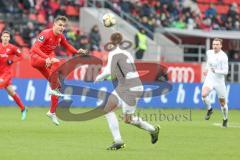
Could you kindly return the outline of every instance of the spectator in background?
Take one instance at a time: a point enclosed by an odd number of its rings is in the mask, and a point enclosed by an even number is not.
[[[237,15],[238,15],[238,5],[235,3],[234,3],[230,5],[229,8],[228,12],[227,13],[227,17],[231,17],[234,21],[235,20]]]
[[[74,48],[76,46],[77,46],[77,42],[76,39],[77,41],[76,37],[76,33],[72,30],[69,29],[66,34],[66,37],[71,44],[73,44]],[[77,48],[77,47],[76,47],[76,48]]]
[[[100,44],[101,40],[101,36],[99,32],[99,29],[97,25],[94,25],[91,30],[90,35],[89,33],[90,45],[90,50],[92,51],[96,50],[101,51]]]
[[[180,29],[185,29],[186,28],[185,17],[186,16],[182,15],[177,22],[173,22],[172,27]]]
[[[89,50],[90,48],[89,40],[87,35],[83,34],[80,36],[80,41],[78,46],[86,50]]]
[[[27,24],[28,25],[24,27],[22,32],[22,36],[23,38],[30,47],[32,44],[31,42],[32,38],[36,36],[37,35],[33,34],[35,32],[35,28],[33,23],[29,21]]]
[[[147,47],[147,36],[144,29],[142,28],[141,27],[139,31],[135,36],[135,46],[137,50],[135,54],[135,58],[138,59],[142,59],[144,54],[147,49],[148,45]]]
[[[147,2],[144,2],[141,8],[140,12],[140,16],[146,16],[147,17],[151,15],[151,14],[155,14],[154,13],[153,7],[152,9]]]
[[[205,13],[205,17],[213,18],[214,17],[217,15],[217,12],[214,4],[211,3],[209,8],[207,9]]]
[[[130,14],[132,7],[132,3],[130,1],[126,0],[121,0],[119,4],[121,8],[121,10],[125,13]]]
[[[151,27],[149,23],[149,20],[150,16],[149,18],[145,16],[144,15],[141,19],[142,25],[149,30],[151,30]]]
[[[224,25],[223,24],[222,19],[220,15],[217,15],[217,16],[213,18],[212,23],[212,29],[215,30],[219,30],[222,28],[220,27]]]
[[[232,17],[229,16],[226,21],[225,24],[226,31],[227,30],[232,30],[233,26],[233,22],[234,24]]]
[[[192,30],[196,27],[196,24],[192,18],[189,18],[188,21],[187,25],[187,29]]]

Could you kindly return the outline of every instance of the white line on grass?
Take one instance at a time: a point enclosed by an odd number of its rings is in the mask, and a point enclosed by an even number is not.
[[[230,123],[228,126],[228,128],[240,128],[240,124],[238,123]],[[214,126],[222,127],[222,124],[220,123],[213,123]]]

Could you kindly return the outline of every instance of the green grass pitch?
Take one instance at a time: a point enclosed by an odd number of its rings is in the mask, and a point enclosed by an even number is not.
[[[214,160],[239,160],[240,154],[240,111],[234,110],[230,110],[229,128],[221,128],[222,116],[220,110],[215,110],[213,115],[209,121],[204,120],[205,110],[192,110],[190,115],[190,110],[170,110],[138,109],[138,113],[145,119],[152,120],[151,123],[156,124],[160,124],[161,128],[158,144],[152,145],[150,142],[150,138],[149,134],[135,127],[124,124],[120,119],[120,127],[123,139],[126,144],[126,148],[118,151],[107,151],[106,149],[112,142],[112,137],[108,127],[107,122],[104,117],[101,117],[90,121],[82,122],[66,122],[62,121],[60,126],[54,126],[45,114],[49,108],[29,108],[28,116],[26,121],[21,121],[19,110],[15,107],[0,107],[0,160],[67,160],[65,159],[73,160],[77,159],[82,160],[133,160],[188,160],[192,159],[197,160],[209,159]],[[87,109],[72,109],[74,113],[85,111]],[[120,117],[120,110],[117,115]],[[163,114],[169,118],[163,117]]]

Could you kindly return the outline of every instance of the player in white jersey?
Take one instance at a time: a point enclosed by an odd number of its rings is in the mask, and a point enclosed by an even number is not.
[[[111,131],[114,138],[114,143],[107,149],[116,150],[122,148],[124,144],[121,138],[117,119],[115,114],[112,110],[118,107],[122,107],[124,122],[138,127],[145,130],[149,132],[151,136],[151,141],[154,145],[158,140],[159,128],[158,126],[155,127],[147,122],[142,120],[140,117],[133,115],[136,109],[137,100],[136,99],[141,97],[143,91],[143,87],[138,73],[134,64],[134,60],[130,53],[120,45],[123,44],[122,37],[121,33],[115,33],[111,36],[111,40],[110,44],[114,47],[109,53],[108,58],[108,62],[102,73],[96,77],[96,81],[100,81],[103,80],[110,75],[116,78],[118,83],[115,89],[109,97],[107,103],[105,107],[105,111],[107,112],[106,117]]]
[[[216,92],[218,96],[221,107],[221,108],[223,115],[223,122],[222,126],[227,128],[228,116],[227,93],[225,83],[225,77],[228,73],[228,58],[225,52],[221,50],[222,48],[222,39],[216,38],[215,38],[212,43],[212,48],[214,49],[207,51],[207,61],[206,70],[204,71],[204,75],[206,76],[202,89],[202,99],[207,108],[207,113],[205,117],[205,120],[209,120],[211,115],[212,115],[213,111],[212,107],[210,103],[209,96],[208,96],[210,92],[214,89]]]

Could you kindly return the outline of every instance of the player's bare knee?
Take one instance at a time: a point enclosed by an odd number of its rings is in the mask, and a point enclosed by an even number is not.
[[[202,93],[202,98],[206,98],[207,96],[207,94],[206,93]]]
[[[17,93],[15,91],[7,88],[8,89],[6,89],[8,93],[10,96],[13,96]]]

